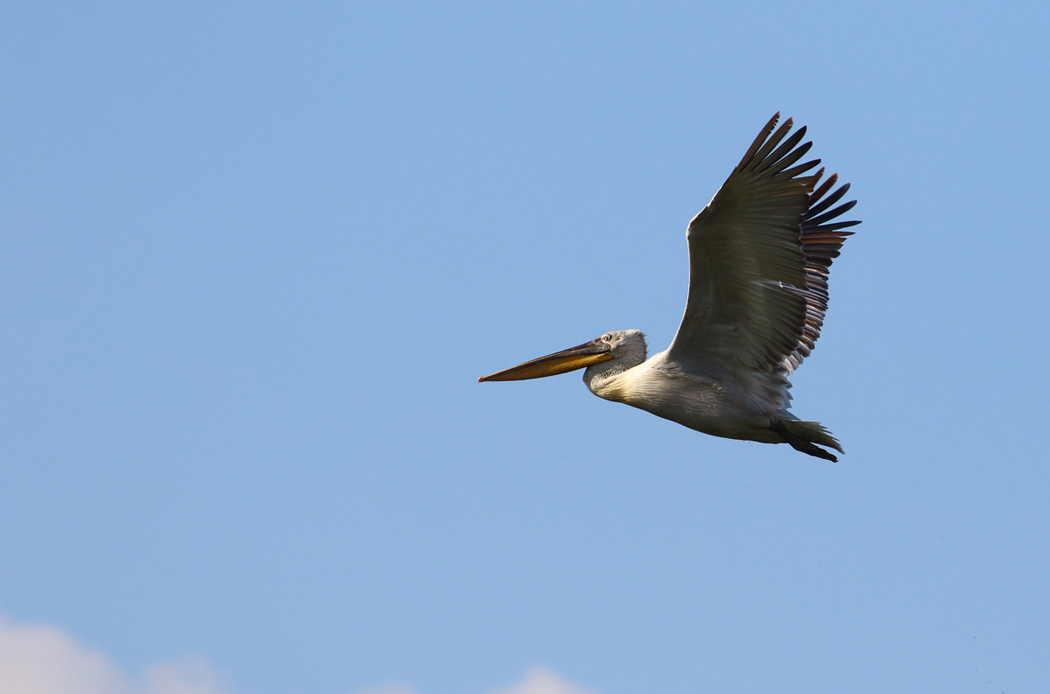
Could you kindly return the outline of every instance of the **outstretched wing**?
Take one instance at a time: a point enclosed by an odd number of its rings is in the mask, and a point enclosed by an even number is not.
[[[846,185],[822,200],[837,179],[833,176],[815,191],[823,170],[807,175],[820,160],[796,164],[810,150],[811,142],[799,144],[807,131],[804,127],[791,134],[792,122],[789,118],[776,130],[779,113],[766,125],[713,199],[689,224],[690,288],[684,317],[668,353],[668,359],[684,370],[696,372],[736,386],[779,410],[789,402],[786,376],[807,356],[819,334],[827,304],[827,270],[848,232],[840,230],[853,224],[831,221],[854,203],[823,212],[845,194]]]

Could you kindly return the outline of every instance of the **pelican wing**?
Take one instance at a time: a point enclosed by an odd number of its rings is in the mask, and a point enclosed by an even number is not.
[[[765,127],[710,203],[690,222],[687,235],[690,260],[690,286],[684,317],[667,355],[674,365],[736,386],[780,410],[789,402],[787,376],[809,353],[817,339],[827,304],[827,270],[847,233],[840,230],[855,223],[832,221],[854,203],[824,212],[849,189],[845,185],[821,201],[836,181],[834,175],[815,191],[823,170],[807,175],[820,160],[796,164],[812,146],[809,142],[801,144],[806,128],[793,132],[790,118],[777,129],[778,113]]]

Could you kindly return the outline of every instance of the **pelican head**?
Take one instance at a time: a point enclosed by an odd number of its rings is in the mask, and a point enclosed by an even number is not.
[[[511,368],[479,378],[479,382],[493,381],[525,380],[556,375],[587,367],[584,379],[590,386],[590,381],[597,376],[620,373],[644,362],[648,353],[644,333],[635,329],[609,332],[587,343],[529,361]]]

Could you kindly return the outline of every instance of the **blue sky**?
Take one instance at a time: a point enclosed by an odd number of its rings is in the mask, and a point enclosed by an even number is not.
[[[640,692],[1026,692],[1050,690],[1050,473],[1045,449],[1050,245],[1046,228],[1050,46],[1046,3],[563,4],[37,3],[0,8],[0,648],[0,684],[24,694],[196,693],[629,694]],[[780,447],[716,439],[589,395],[577,376],[479,385],[476,377],[622,328],[644,329],[655,352],[670,342],[684,305],[687,276],[684,230],[776,110],[809,127],[815,154],[852,184],[862,225],[832,269],[830,313],[816,351],[794,378],[794,412],[826,423],[848,451],[837,466]]]

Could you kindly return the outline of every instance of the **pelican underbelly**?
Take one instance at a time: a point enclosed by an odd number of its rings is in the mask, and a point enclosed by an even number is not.
[[[700,376],[654,368],[652,360],[617,375],[592,389],[595,394],[606,399],[624,403],[706,434],[728,438],[776,443],[783,440],[768,429],[772,419],[752,403],[741,401],[721,384]]]

